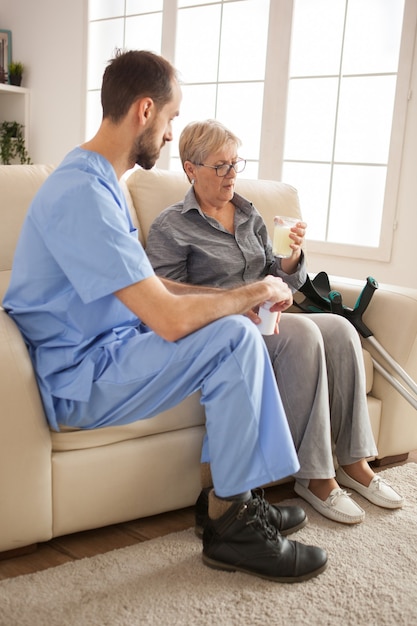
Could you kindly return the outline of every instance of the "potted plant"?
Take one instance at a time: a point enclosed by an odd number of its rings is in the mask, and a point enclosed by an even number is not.
[[[8,67],[9,84],[13,85],[20,86],[22,81],[22,76],[24,68],[23,64],[20,62],[11,62]]]
[[[21,164],[30,164],[31,161],[25,146],[25,139],[23,133],[23,125],[15,121],[10,122],[6,121],[0,122],[0,163],[6,165],[10,165],[13,160],[17,158]]]

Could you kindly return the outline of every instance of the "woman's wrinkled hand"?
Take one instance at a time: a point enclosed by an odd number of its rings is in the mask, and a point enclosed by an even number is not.
[[[289,236],[292,241],[290,248],[292,249],[292,253],[290,257],[281,259],[281,269],[287,274],[293,274],[297,269],[304,242],[307,225],[304,221],[299,221],[291,228]]]
[[[290,234],[289,236],[293,243],[290,246],[293,252],[299,252],[304,242],[307,225],[304,221],[298,221],[290,230]]]

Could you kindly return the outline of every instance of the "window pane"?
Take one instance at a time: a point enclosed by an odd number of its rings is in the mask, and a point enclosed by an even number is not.
[[[162,13],[157,13],[146,15],[126,18],[125,48],[129,49],[136,49],[149,50],[158,54],[162,53],[161,52]]]
[[[285,148],[285,159],[328,161],[332,158],[336,111],[338,80],[330,78],[322,78],[320,79],[297,79],[290,82],[286,125]]]
[[[100,124],[102,119],[102,115],[101,96],[100,90],[95,90],[87,93],[86,114],[86,138],[89,139],[93,137],[96,133]]]
[[[364,73],[397,72],[402,25],[404,4],[403,0],[349,0],[344,48],[343,73]]]
[[[152,3],[148,0],[126,0],[126,15],[148,13],[152,11],[162,11],[163,7],[163,0],[152,0]]]
[[[206,119],[215,117],[216,95],[216,84],[209,85],[200,85],[182,86],[183,97],[180,110],[180,116],[175,120],[174,133],[174,139],[171,145],[171,152],[172,156],[178,156],[178,143],[179,137],[184,127],[191,121],[200,121]]]
[[[90,23],[89,30],[88,53],[88,66],[87,89],[100,89],[104,70],[109,60],[114,57],[116,48],[123,48],[123,18]]]
[[[396,76],[374,77],[368,77],[346,78],[342,82],[336,141],[335,161],[371,163],[387,163],[388,157],[396,84]]]
[[[124,0],[89,0],[88,5],[88,12],[89,20],[101,19],[105,18],[116,17],[124,15]]]
[[[266,50],[268,30],[269,0],[244,0],[246,1],[235,2],[224,6],[223,10],[219,74],[219,80],[228,81],[264,79],[265,71]],[[235,33],[239,34],[238,39]]]
[[[345,0],[295,0],[294,7],[290,69],[290,76],[334,75],[339,73],[343,30],[345,7]]]
[[[208,82],[217,80],[217,75],[220,29],[220,5],[206,7],[178,10],[177,31],[177,40],[175,64],[180,73],[181,79],[185,82]]]
[[[328,209],[331,169],[330,165],[316,164],[288,163],[284,163],[283,169],[282,180],[296,188],[298,192],[300,203],[301,213],[308,226],[306,233],[306,239],[323,241],[326,237],[327,209]]]
[[[241,139],[243,145],[240,149],[242,158],[259,160],[260,132],[262,120],[263,96],[263,83],[237,83],[235,84],[220,84],[218,90],[218,98],[216,118]]]
[[[356,166],[340,166],[336,165],[334,169],[332,189],[332,208],[329,225],[328,240],[337,243],[347,243],[375,247],[379,245],[380,227],[384,198],[386,167]]]

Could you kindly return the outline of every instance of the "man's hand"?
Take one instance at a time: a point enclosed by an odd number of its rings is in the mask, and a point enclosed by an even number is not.
[[[291,306],[293,302],[292,292],[288,286],[281,278],[268,275],[263,280],[263,282],[268,284],[271,289],[271,295],[266,300],[274,303],[272,307],[270,308],[271,312],[282,312]]]

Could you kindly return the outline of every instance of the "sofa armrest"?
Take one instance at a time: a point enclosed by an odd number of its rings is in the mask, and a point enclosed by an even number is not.
[[[363,321],[372,333],[374,338],[413,379],[417,381],[417,289],[406,288],[381,283],[373,296],[363,316]],[[378,457],[395,456],[417,449],[417,412],[383,376],[375,370],[371,394],[382,401],[382,411],[378,445]],[[340,292],[345,305],[353,308],[366,281],[330,276],[331,288]],[[391,374],[395,375],[395,371],[382,358],[372,342],[362,338],[363,345],[378,362],[382,363]]]
[[[49,540],[52,535],[52,514],[51,439],[29,354],[17,326],[4,310],[0,308],[0,397],[1,401],[0,428],[0,551],[10,550],[41,541]]]

